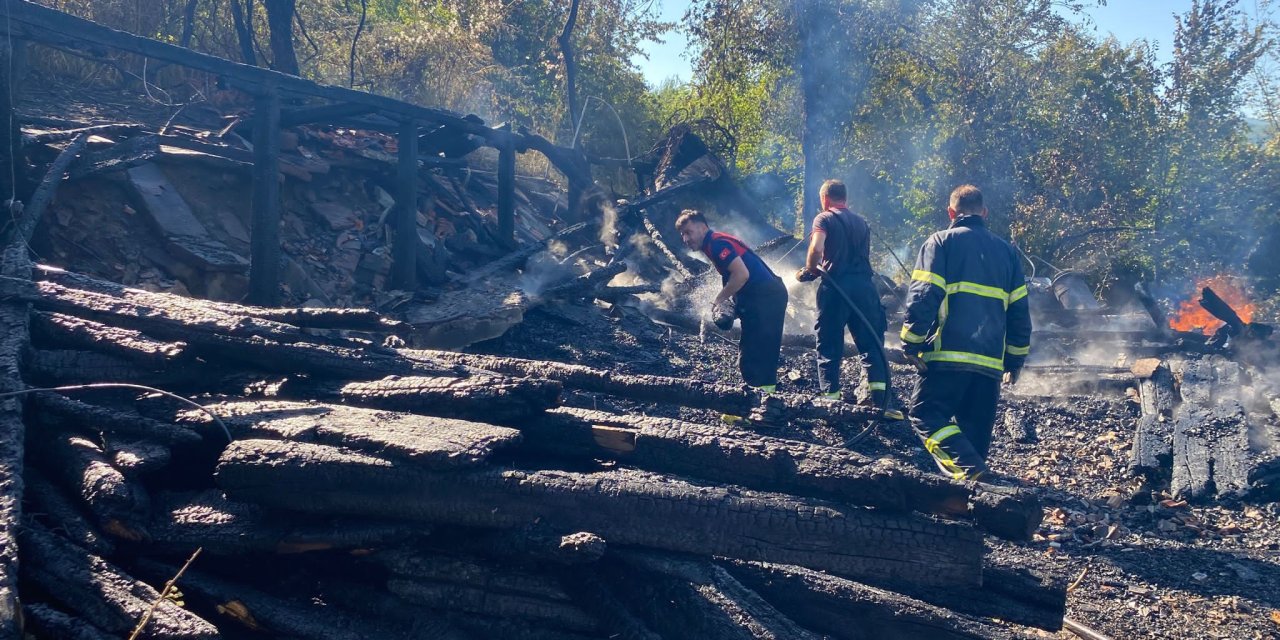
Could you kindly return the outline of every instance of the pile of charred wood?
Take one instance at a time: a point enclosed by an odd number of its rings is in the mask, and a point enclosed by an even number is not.
[[[0,296],[4,390],[0,444],[0,593],[6,625],[49,638],[165,638],[262,637],[664,638],[1007,638],[1024,637],[1020,625],[1058,629],[1065,604],[1065,583],[985,557],[983,534],[1026,540],[1040,523],[1041,505],[1018,489],[945,481],[898,461],[731,428],[557,406],[565,389],[732,412],[865,423],[873,416],[852,405],[680,379],[619,374],[568,364],[406,349],[385,338],[403,327],[369,312],[345,309],[266,309],[145,292],[55,269],[30,266],[21,247],[6,253]],[[106,387],[104,382],[162,387],[165,393]]]

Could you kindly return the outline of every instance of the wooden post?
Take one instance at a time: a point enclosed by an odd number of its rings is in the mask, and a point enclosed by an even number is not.
[[[418,161],[418,122],[411,119],[402,121],[399,134],[398,159],[398,176],[396,202],[395,230],[392,255],[391,288],[402,290],[415,290],[417,286],[416,270],[417,246],[419,241],[417,225]]]
[[[512,128],[509,122],[504,128],[508,135],[503,140],[500,151],[498,169],[498,195],[497,199],[498,215],[498,228],[500,241],[514,247],[515,213],[515,193],[516,153]]]
[[[253,188],[252,193],[251,254],[249,301],[253,304],[263,306],[275,306],[279,304],[279,276],[281,256],[280,225],[280,189],[279,164],[280,136],[280,97],[275,83],[265,83],[255,100]]]

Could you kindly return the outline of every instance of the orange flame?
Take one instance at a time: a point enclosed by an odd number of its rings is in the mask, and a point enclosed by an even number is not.
[[[1205,335],[1209,335],[1225,324],[1199,305],[1200,291],[1205,287],[1210,288],[1234,310],[1243,322],[1247,323],[1251,322],[1256,306],[1250,302],[1244,287],[1234,276],[1220,275],[1201,280],[1197,285],[1190,299],[1182,301],[1178,312],[1170,321],[1170,327],[1175,330],[1188,332],[1199,330]]]

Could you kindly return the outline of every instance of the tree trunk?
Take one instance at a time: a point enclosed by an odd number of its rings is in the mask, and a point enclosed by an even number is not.
[[[973,518],[981,529],[1008,539],[1028,540],[1039,524],[1043,515],[1039,501],[1031,493],[973,483],[955,483],[885,459],[871,459],[850,450],[776,438],[724,427],[716,427],[663,418],[621,415],[578,409],[558,409],[541,418],[520,423],[528,446],[544,453],[592,457],[608,455],[647,470],[740,485],[759,490],[775,491],[897,511],[913,510],[945,516]]]
[[[245,64],[256,66],[257,60],[255,52],[252,20],[252,12],[246,17],[242,0],[230,0],[229,4],[242,60]],[[244,0],[251,9],[254,0]]]
[[[260,440],[239,440],[224,451],[216,472],[217,483],[233,497],[293,510],[340,515],[394,517],[483,528],[512,529],[540,520],[561,531],[593,531],[613,543],[695,553],[754,558],[797,564],[848,575],[914,581],[926,585],[980,585],[983,548],[981,535],[971,527],[910,515],[897,515],[783,495],[691,483],[663,476],[622,469],[588,474],[569,472],[489,469],[440,473],[322,445]]]
[[[30,523],[20,533],[24,577],[40,587],[61,605],[114,637],[127,637],[152,605],[159,602],[138,638],[160,640],[215,640],[221,636],[213,625],[166,599],[162,599],[156,590],[126,574],[115,566],[65,540],[35,523]]]
[[[580,4],[580,0],[571,0],[570,10],[564,26],[557,39],[563,55],[566,78],[566,95],[569,114],[569,122],[570,132],[573,137],[573,143],[570,147],[576,147],[576,140],[578,131],[580,114],[576,87],[577,73],[577,66],[572,41],[572,33],[576,23]]]
[[[426,377],[403,377],[366,382],[326,385],[285,383],[280,390],[280,396],[304,399],[332,399],[358,406],[399,411],[423,415],[476,420],[500,424],[514,424],[533,418],[558,405],[562,384],[555,381],[522,378],[518,379],[492,376],[473,376],[464,378]]]
[[[293,29],[293,23],[296,10],[296,0],[263,0],[266,10],[268,27],[270,32],[270,45],[273,61],[273,69],[285,73],[296,76],[300,75],[298,62],[294,46]]]
[[[184,6],[182,28],[179,44],[182,47],[189,48],[194,34],[196,12],[199,4],[199,0],[187,0]]]

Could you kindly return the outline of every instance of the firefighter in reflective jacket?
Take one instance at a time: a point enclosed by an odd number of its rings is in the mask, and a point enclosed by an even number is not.
[[[948,229],[934,234],[922,245],[912,276],[906,317],[901,334],[906,355],[922,372],[911,399],[910,418],[914,429],[944,474],[955,479],[975,479],[987,470],[986,463],[1002,380],[1013,385],[1030,350],[1031,325],[1024,274],[1015,248],[987,230],[982,195],[978,188],[967,184],[952,192],[948,212],[952,222]]]
[[[693,210],[684,210],[676,220],[676,227],[687,247],[703,252],[722,277],[722,286],[713,303],[712,315],[727,316],[731,324],[734,315],[741,320],[741,338],[739,344],[739,367],[745,383],[768,394],[776,390],[778,366],[788,299],[788,293],[782,281],[749,247],[733,236],[711,230],[702,214]]]

